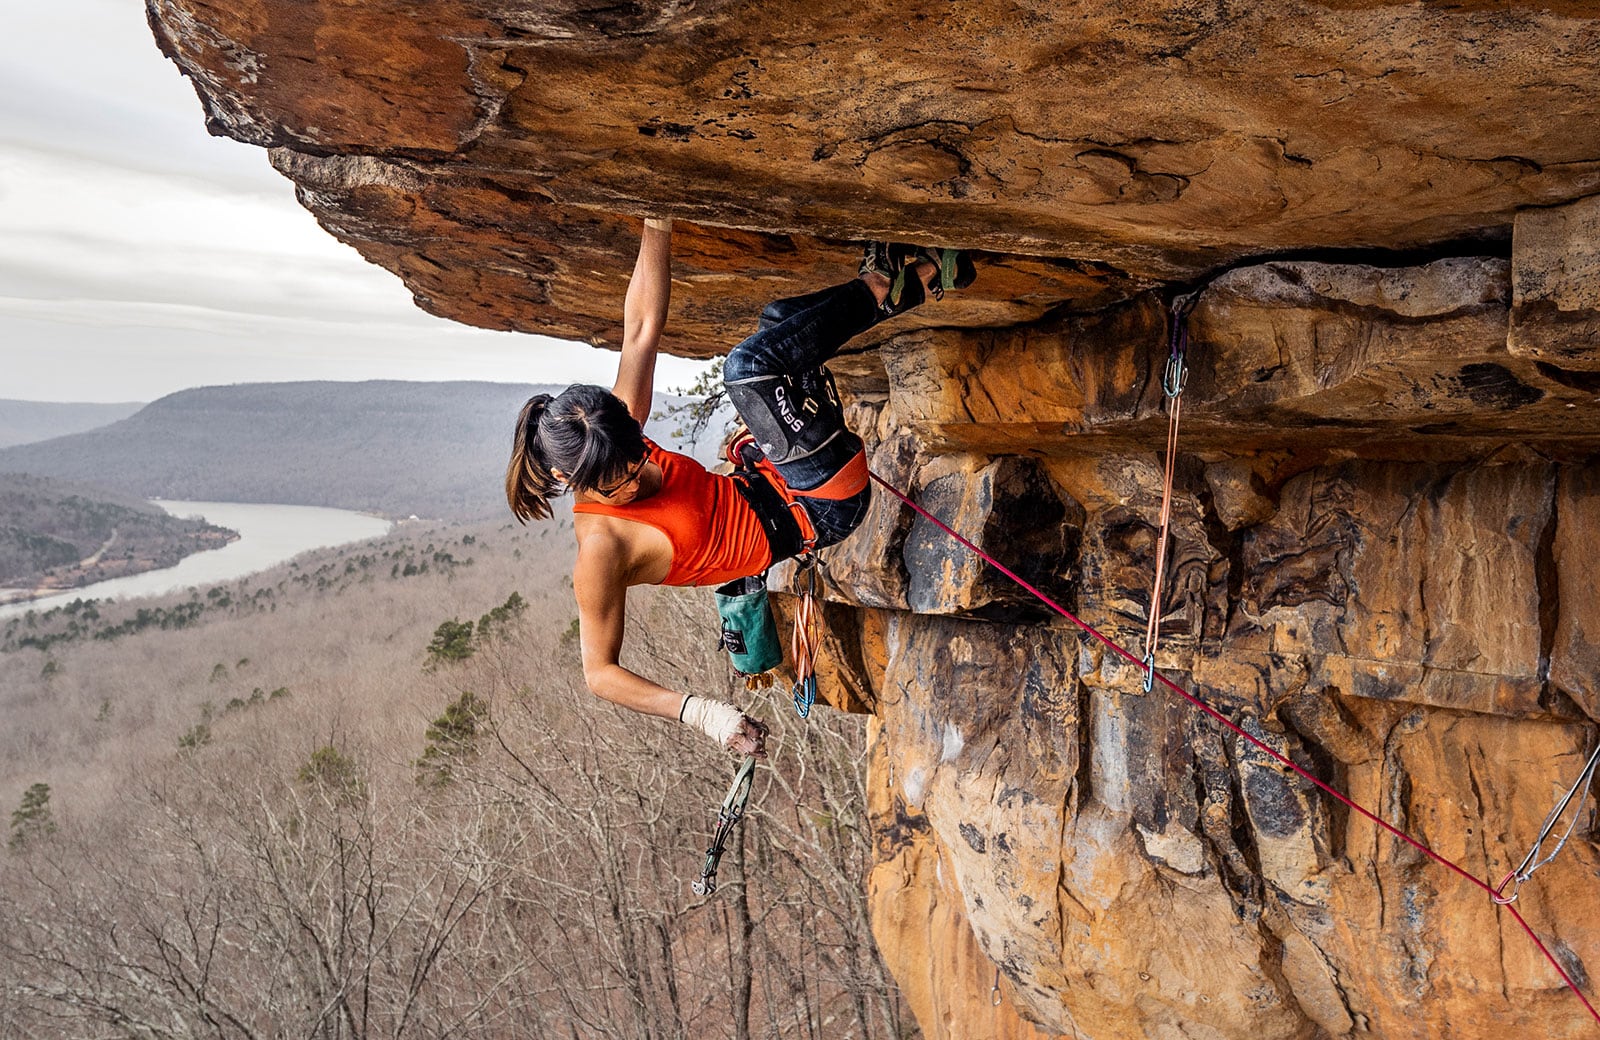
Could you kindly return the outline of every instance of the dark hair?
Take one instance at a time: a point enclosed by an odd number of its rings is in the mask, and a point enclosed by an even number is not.
[[[527,400],[517,419],[511,456],[506,475],[506,496],[512,512],[520,522],[550,517],[549,499],[561,491],[563,482],[554,475],[559,470],[568,489],[589,490],[620,478],[647,453],[642,430],[623,401],[602,387],[577,383],[556,397],[543,393]]]

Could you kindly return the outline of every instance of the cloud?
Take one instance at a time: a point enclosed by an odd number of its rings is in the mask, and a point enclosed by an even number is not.
[[[330,323],[314,318],[278,315],[240,321],[237,314],[186,305],[81,300],[64,313],[46,302],[0,298],[0,396],[29,400],[84,401],[150,400],[189,386],[309,379],[481,380],[526,383],[598,382],[608,385],[615,374],[616,354],[545,337],[493,332],[432,319],[427,322]],[[687,386],[704,365],[665,356],[658,367],[658,386],[664,389]]]
[[[294,200],[292,185],[269,168],[264,151],[208,136],[194,91],[155,47],[139,4],[124,0],[73,0],[69,3],[27,5],[8,13],[8,30],[0,42],[0,396],[40,400],[101,401],[147,400],[184,387],[217,383],[306,379],[492,379],[516,382],[611,382],[616,355],[551,338],[488,332],[434,318],[416,308],[403,284],[327,234]],[[663,357],[661,387],[686,386],[705,365]]]
[[[61,153],[17,148],[0,159],[0,178],[8,187],[0,202],[0,290],[10,295],[180,302],[246,313],[318,313],[331,320],[363,321],[411,307],[410,296],[397,279],[371,265],[320,229],[311,216],[292,201],[139,171]]]

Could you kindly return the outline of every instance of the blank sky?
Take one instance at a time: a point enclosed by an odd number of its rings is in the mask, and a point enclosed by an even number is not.
[[[294,200],[292,184],[270,169],[265,151],[208,135],[192,87],[158,51],[138,0],[67,0],[15,6],[0,37],[0,398],[60,401],[146,401],[188,386],[304,379],[486,379],[510,382],[611,382],[616,354],[544,337],[488,332],[437,319],[417,310],[401,281],[330,237]],[[661,390],[690,383],[701,364],[663,358]],[[631,269],[631,257],[618,257],[619,272]]]

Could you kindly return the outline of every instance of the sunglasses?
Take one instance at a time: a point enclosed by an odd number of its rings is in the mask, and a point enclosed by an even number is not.
[[[638,480],[650,458],[646,455],[641,458],[620,481],[608,487],[597,485],[594,489],[595,493],[608,498],[613,496],[629,485]]]

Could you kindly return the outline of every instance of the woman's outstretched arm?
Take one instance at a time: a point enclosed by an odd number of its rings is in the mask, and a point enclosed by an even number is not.
[[[676,719],[681,707],[683,695],[658,685],[621,666],[618,662],[623,643],[627,582],[624,570],[625,548],[604,532],[598,532],[581,541],[573,575],[573,587],[579,611],[581,656],[586,682],[595,695],[638,712]]]
[[[650,415],[657,353],[668,314],[671,285],[671,219],[646,220],[639,251],[625,298],[623,340],[620,363],[613,393],[627,404],[633,417],[643,425]]]
[[[723,702],[670,690],[622,666],[619,661],[624,635],[627,585],[623,547],[602,530],[581,541],[573,578],[578,609],[582,663],[587,685],[596,696],[634,711],[679,720],[700,730],[722,745],[743,754],[765,755],[765,727]]]

